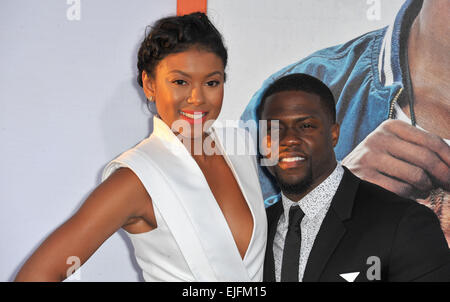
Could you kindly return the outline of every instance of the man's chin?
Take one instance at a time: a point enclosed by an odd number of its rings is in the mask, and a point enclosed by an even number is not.
[[[303,193],[307,191],[311,185],[312,181],[310,178],[308,178],[301,181],[295,183],[281,182],[279,180],[279,186],[283,193],[287,194],[298,195]]]
[[[284,177],[280,175],[277,173],[275,173],[275,177],[281,190],[286,194],[294,194],[296,195],[301,194],[307,191],[312,183],[312,175],[311,171],[309,171],[302,177],[298,177],[300,176],[294,177],[288,177]]]
[[[276,180],[279,186],[283,193],[290,195],[303,195],[310,187],[313,181],[312,167],[311,162],[307,161],[302,168],[289,169],[285,170],[281,169],[279,166],[275,166],[272,170],[272,173]]]

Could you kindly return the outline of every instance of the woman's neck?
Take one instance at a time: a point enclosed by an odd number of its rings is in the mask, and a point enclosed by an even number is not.
[[[203,135],[197,137],[191,138],[182,137],[178,136],[178,137],[182,142],[188,151],[194,159],[198,162],[205,162],[211,159],[212,155],[218,154],[216,147],[216,144],[211,135],[205,133],[201,134]]]

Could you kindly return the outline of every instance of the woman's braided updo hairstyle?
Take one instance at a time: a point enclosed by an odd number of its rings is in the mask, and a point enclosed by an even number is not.
[[[142,43],[138,52],[138,63],[137,61],[138,73],[137,80],[140,86],[143,87],[142,78],[142,72],[146,71],[148,75],[154,77],[154,72],[157,65],[160,61],[170,54],[182,52],[194,46],[206,51],[212,52],[221,58],[225,69],[227,62],[227,51],[224,45],[222,36],[204,13],[197,12],[188,15],[168,17],[158,20],[151,28],[151,30]]]

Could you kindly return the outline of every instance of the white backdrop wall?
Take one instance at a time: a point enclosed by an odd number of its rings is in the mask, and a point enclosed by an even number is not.
[[[12,280],[20,266],[46,236],[73,214],[100,181],[101,172],[106,163],[147,136],[151,131],[149,114],[140,88],[136,83],[136,52],[146,26],[159,18],[176,12],[176,0],[127,0],[2,0],[0,4],[0,156],[2,167],[0,171],[0,281]],[[300,59],[318,49],[340,43],[390,23],[404,0],[208,0],[208,14],[222,32],[229,50],[229,65],[222,119],[238,119],[246,104],[265,78],[282,67]],[[120,230],[108,240],[81,269],[80,281],[142,281],[129,240]]]
[[[2,167],[0,174],[0,218],[1,224],[0,281],[11,280],[22,263],[47,235],[74,213],[88,195],[100,182],[101,172],[106,163],[148,135],[150,128],[148,112],[136,81],[136,55],[139,42],[144,37],[145,27],[161,17],[176,13],[176,0],[165,1],[155,0],[83,0],[79,1],[55,0],[1,0],[0,5],[0,155]],[[129,241],[122,231],[110,238],[81,269],[81,281],[131,281],[140,279]],[[77,14],[76,3],[80,3],[79,20]]]

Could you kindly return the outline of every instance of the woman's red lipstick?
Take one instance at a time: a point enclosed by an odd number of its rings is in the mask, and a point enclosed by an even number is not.
[[[180,110],[180,117],[184,120],[185,120],[191,124],[198,124],[203,123],[206,119],[207,113],[209,112],[197,110]]]

